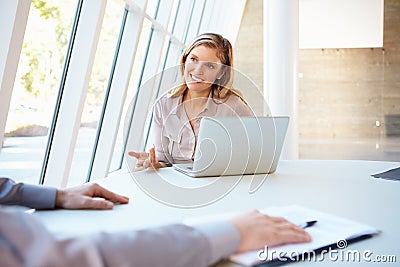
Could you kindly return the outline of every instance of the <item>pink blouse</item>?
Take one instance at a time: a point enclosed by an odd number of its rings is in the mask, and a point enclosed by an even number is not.
[[[249,106],[241,100],[238,96],[232,94],[222,100],[210,98],[208,99],[204,109],[199,113],[194,125],[194,129],[192,129],[182,101],[183,96],[171,98],[165,95],[158,99],[154,107],[154,112],[151,133],[154,143],[156,153],[158,160],[167,163],[189,163],[193,161],[197,138],[202,117],[255,116],[253,112]]]

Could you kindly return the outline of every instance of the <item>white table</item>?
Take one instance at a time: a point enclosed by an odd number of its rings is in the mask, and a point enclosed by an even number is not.
[[[48,228],[60,238],[103,231],[116,231],[156,226],[173,222],[179,222],[186,218],[229,212],[245,211],[256,208],[265,208],[273,206],[283,206],[295,204],[344,217],[373,226],[383,231],[378,236],[349,245],[348,249],[373,251],[373,255],[395,255],[398,263],[400,262],[400,232],[399,228],[400,216],[400,181],[393,181],[373,178],[369,175],[400,166],[399,162],[357,161],[324,161],[300,160],[298,161],[281,161],[275,174],[268,176],[266,180],[256,192],[250,195],[248,191],[251,179],[245,176],[233,190],[221,199],[211,204],[196,208],[179,208],[166,205],[152,198],[139,188],[130,174],[120,174],[98,181],[105,187],[130,197],[130,203],[126,205],[120,205],[109,211],[70,211],[66,210],[46,211],[40,211],[36,213]],[[170,168],[164,168],[157,173],[153,172],[146,173],[146,177],[156,186],[159,182],[159,175],[186,187],[203,185],[209,183],[214,178],[190,178]],[[303,261],[294,263],[301,266],[315,265],[320,263]],[[325,258],[324,264],[339,264]],[[236,266],[226,261],[220,266]],[[352,262],[338,262],[342,264],[356,264]],[[387,263],[387,266],[396,266],[396,263]],[[361,261],[360,266],[366,264]],[[374,262],[367,265],[373,266]]]

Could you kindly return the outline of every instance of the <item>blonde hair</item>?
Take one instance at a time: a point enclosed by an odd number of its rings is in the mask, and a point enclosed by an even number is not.
[[[230,42],[225,38],[218,34],[212,33],[205,33],[198,36],[190,43],[181,56],[180,61],[180,71],[183,78],[186,59],[193,49],[198,46],[203,45],[210,48],[217,50],[217,56],[220,60],[222,64],[223,75],[214,82],[211,86],[211,94],[213,98],[223,99],[228,97],[231,93],[237,96],[244,102],[247,103],[242,94],[238,91],[232,88],[233,78],[233,57],[232,46]],[[182,84],[172,89],[168,93],[168,97],[177,97],[182,95],[186,91],[187,87],[186,83],[183,80]]]

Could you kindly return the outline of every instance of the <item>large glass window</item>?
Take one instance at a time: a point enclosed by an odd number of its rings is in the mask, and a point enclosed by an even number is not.
[[[176,69],[177,64],[185,42],[197,35],[200,28],[201,21],[207,1],[193,1],[171,0],[161,1],[155,0],[147,1],[147,6],[136,56],[133,65],[133,69],[119,129],[112,159],[110,171],[118,170],[122,165],[125,150],[127,138],[124,133],[128,135],[130,140],[133,139],[133,143],[128,145],[144,150],[144,146],[151,144],[148,133],[151,125],[151,113],[152,105],[157,97],[173,85],[174,81],[171,68]],[[203,31],[213,31],[212,25],[208,23],[207,26],[203,27]],[[167,77],[159,73],[169,69]],[[149,84],[149,79],[153,79],[156,84],[152,85]],[[142,132],[134,136],[132,130]],[[132,10],[136,10],[143,7],[137,5]],[[147,116],[145,119],[143,113]],[[141,115],[137,114],[139,111]]]
[[[142,27],[135,59],[134,58],[133,68],[124,107],[111,163],[110,171],[114,171],[121,168],[124,155],[127,136],[123,134],[132,134],[127,130],[132,123],[135,111],[147,114],[151,113],[152,103],[159,94],[159,87],[157,83],[149,89],[147,85],[145,90],[152,90],[151,94],[148,92],[140,94],[141,87],[150,79],[168,67],[167,61],[168,55],[171,53],[175,55],[174,45],[171,45],[171,37],[175,39],[174,32],[175,24],[177,19],[178,11],[181,7],[181,0],[173,0],[162,2],[155,0],[147,2],[146,13]],[[143,147],[147,141],[151,116],[148,116],[145,125],[136,128],[137,131],[143,132]],[[168,62],[170,64],[177,64],[178,57],[174,56],[174,62]],[[187,5],[191,6],[191,1],[188,1]],[[183,47],[181,42],[178,46]],[[137,100],[138,96],[141,100]]]
[[[159,7],[160,1],[161,0],[148,0],[146,9],[146,13],[150,16],[154,18],[155,17]]]
[[[138,86],[139,88],[141,74],[144,66],[144,62],[149,42],[151,28],[151,24],[148,20],[144,20],[143,25],[138,43],[136,54],[131,75],[129,86],[124,104],[121,121],[119,127],[114,151],[110,167],[110,172],[120,169],[122,166],[122,161],[124,150],[124,145],[126,137],[124,134],[125,121],[128,119],[126,116],[132,114],[134,111],[135,106],[134,103],[137,92]]]
[[[9,110],[5,132],[5,138],[0,157],[0,167],[2,175],[11,177],[19,181],[38,183],[42,166],[47,140],[47,136],[54,111],[54,107],[59,87],[63,65],[71,32],[71,28],[77,5],[77,1],[37,0],[32,0],[21,53]]]
[[[54,0],[32,0],[27,27],[11,101],[5,133],[6,137],[0,158],[1,175],[9,175],[16,179],[35,183],[39,181],[58,186],[70,186],[82,183],[88,179],[106,176],[110,172],[121,169],[127,142],[124,132],[125,122],[132,123],[140,133],[135,147],[143,147],[147,137],[148,126],[146,119],[157,96],[161,93],[157,84],[146,90],[141,90],[142,86],[159,72],[176,65],[181,51],[184,46],[184,40],[199,30],[206,1],[184,0],[134,0],[130,1],[116,0],[101,1],[75,0],[58,1]],[[97,44],[93,67],[91,49]],[[159,83],[169,83],[164,77]],[[212,32],[212,27],[203,29]],[[195,30],[189,33],[189,26]],[[103,26],[98,31],[101,21]]]
[[[107,4],[103,21],[97,49],[89,85],[81,120],[78,136],[68,182],[68,186],[80,184],[86,181],[95,144],[100,116],[104,107],[105,94],[112,78],[112,67],[115,60],[115,53],[120,30],[121,23],[124,12],[125,3],[120,0],[109,0]]]

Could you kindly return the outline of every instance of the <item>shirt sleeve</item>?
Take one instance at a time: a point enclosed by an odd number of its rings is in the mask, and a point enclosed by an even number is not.
[[[35,215],[20,213],[9,213],[0,211],[0,232],[5,234],[0,235],[0,243],[4,249],[0,249],[0,259],[7,266],[25,266],[28,262],[30,266],[146,266],[185,267],[183,266],[200,267],[207,266],[234,252],[232,245],[223,243],[230,240],[228,236],[235,233],[228,223],[215,224],[215,227],[207,226],[192,227],[181,224],[172,225],[151,229],[136,231],[126,231],[118,233],[103,233],[94,235],[63,240],[57,240],[35,219]]]
[[[22,183],[16,183],[12,180],[8,178],[0,178],[0,204],[9,205],[15,205],[24,206],[37,209],[50,209],[55,207],[56,192],[57,192],[56,188],[39,185],[34,185]]]
[[[237,251],[240,245],[240,235],[237,229],[231,224],[227,222],[223,221],[216,222],[205,223],[193,226],[198,230],[204,235],[206,236],[210,244],[211,250],[211,262],[214,263],[226,258],[231,255],[236,251]]]

